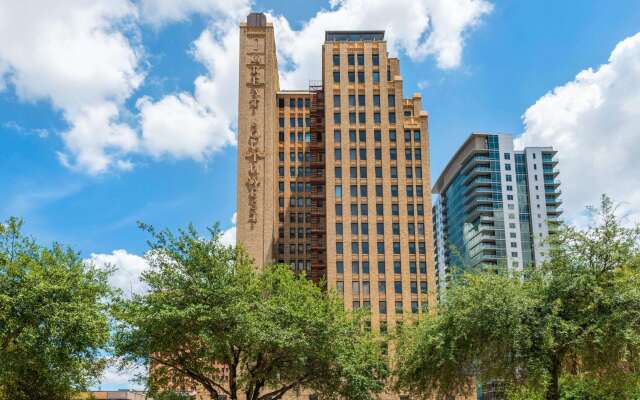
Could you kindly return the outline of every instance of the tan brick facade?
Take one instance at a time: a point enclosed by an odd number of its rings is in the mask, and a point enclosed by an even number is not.
[[[383,32],[328,32],[322,51],[322,81],[302,90],[279,91],[273,26],[253,13],[240,30],[240,63],[238,141],[238,241],[261,266],[274,262],[283,262],[315,279],[325,276],[328,286],[343,296],[346,309],[366,307],[371,310],[371,329],[392,332],[398,324],[419,318],[423,312],[435,312],[436,293],[432,227],[429,155],[428,114],[423,110],[420,94],[404,99],[399,59],[389,58]],[[382,398],[397,399],[398,395],[388,394]]]

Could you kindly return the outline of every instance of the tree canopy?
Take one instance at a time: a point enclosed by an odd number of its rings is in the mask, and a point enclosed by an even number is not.
[[[21,233],[22,221],[13,218],[0,225],[0,400],[68,399],[73,391],[84,389],[98,377],[105,365],[101,350],[108,344],[109,328],[108,300],[111,294],[107,281],[109,271],[98,269],[84,263],[77,253],[58,244],[45,248]]]
[[[593,385],[601,394],[602,398],[632,399],[637,395],[640,359],[640,227],[625,228],[615,216],[615,208],[610,199],[604,197],[595,224],[585,230],[564,226],[550,237],[550,256],[544,264],[523,273],[511,271],[466,271],[453,282],[437,315],[429,317],[400,340],[396,363],[398,387],[418,395],[442,398],[470,391],[473,381],[497,383],[512,398],[544,399],[551,400],[590,397],[571,397],[572,393],[583,393],[585,384]]]
[[[276,265],[257,269],[241,249],[225,246],[220,242],[218,229],[210,229],[208,238],[201,237],[191,228],[174,233],[167,230],[157,232],[150,226],[143,226],[151,233],[150,250],[147,256],[150,266],[141,279],[150,287],[148,292],[120,302],[116,314],[118,321],[116,340],[117,354],[128,362],[141,362],[149,366],[149,386],[152,393],[170,389],[189,391],[195,384],[213,396],[226,395],[235,400],[240,394],[251,400],[271,398],[275,400],[292,390],[305,389],[315,392],[321,398],[370,399],[372,395],[382,390],[387,371],[378,340],[364,329],[359,317],[347,315],[340,300],[304,277],[295,275],[287,265]]]

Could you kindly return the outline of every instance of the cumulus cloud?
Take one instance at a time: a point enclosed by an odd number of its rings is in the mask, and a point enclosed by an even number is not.
[[[220,239],[223,244],[230,246],[235,246],[236,244],[236,231],[237,217],[237,213],[234,213],[232,218],[231,221],[233,225],[232,227],[224,231]]]
[[[141,126],[145,146],[149,153],[156,157],[167,155],[177,158],[190,158],[200,161],[204,159],[213,152],[220,149],[227,144],[232,144],[236,141],[234,135],[227,125],[222,124],[223,118],[218,118],[189,94],[185,93],[167,96],[154,103],[147,97],[140,99],[137,104],[140,110]]]
[[[195,79],[195,94],[186,93],[170,94],[156,101],[146,98],[138,101],[144,146],[151,154],[157,157],[163,155],[176,158],[192,158],[196,160],[202,160],[227,145],[235,145],[235,129],[237,114],[237,90],[238,74],[237,61],[239,57],[239,30],[236,22],[228,19],[214,23],[202,32],[198,39],[193,43],[192,55],[207,68],[208,73]]]
[[[141,14],[146,21],[154,25],[158,26],[165,23],[183,21],[189,18],[193,14],[200,14],[212,16],[222,16],[237,19],[246,15],[249,11],[250,2],[247,0],[142,0],[140,3]]]
[[[523,116],[525,131],[518,141],[520,146],[552,146],[558,151],[560,175],[566,219],[574,223],[580,221],[585,205],[597,205],[599,195],[605,193],[621,204],[625,212],[638,212],[640,207],[640,163],[637,158],[640,153],[640,56],[640,32],[618,43],[606,63],[595,69],[589,68],[578,73],[574,80],[555,88],[526,110]]]
[[[145,292],[148,288],[140,279],[141,273],[148,268],[148,262],[144,258],[137,255],[128,253],[126,250],[120,249],[108,254],[100,254],[92,253],[90,257],[86,261],[100,267],[110,266],[116,268],[110,279],[110,286],[121,289],[125,295],[140,294]]]
[[[129,164],[121,156],[137,146],[137,137],[127,125],[121,122],[121,105],[143,81],[143,75],[139,65],[141,57],[140,50],[130,41],[128,33],[137,14],[136,8],[127,0],[61,0],[50,2],[34,0],[0,2],[0,90],[11,86],[22,101],[47,101],[61,111],[70,128],[61,135],[66,148],[60,157],[66,164],[90,173],[99,173],[111,166],[125,166]]]
[[[121,370],[114,366],[109,366],[103,373],[95,390],[116,390],[120,389],[139,390],[145,390],[144,385],[137,382],[137,378],[146,374],[145,368],[140,366],[127,368],[128,369]]]

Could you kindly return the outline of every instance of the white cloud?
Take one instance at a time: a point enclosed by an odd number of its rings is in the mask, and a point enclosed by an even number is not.
[[[193,14],[200,14],[212,16],[219,16],[230,17],[234,19],[238,19],[246,15],[249,11],[250,0],[143,0],[140,2],[141,14],[146,21],[154,25],[158,26],[164,23],[183,21]]]
[[[223,244],[230,246],[235,246],[236,244],[236,236],[237,228],[236,230],[237,218],[237,213],[234,213],[232,218],[231,221],[233,225],[232,227],[228,229],[223,232],[220,239]]]
[[[199,161],[228,145],[236,144],[235,129],[237,114],[237,93],[239,48],[239,31],[237,22],[227,19],[213,23],[205,29],[194,43],[191,54],[206,67],[209,74],[196,77],[195,83],[195,94],[181,93],[168,95],[155,102],[148,98],[141,99],[138,104],[141,114],[141,127],[145,149],[156,157],[164,155],[176,158],[192,158]]]
[[[93,390],[116,390],[120,389],[139,390],[144,390],[144,386],[136,382],[137,375],[144,375],[147,371],[142,367],[133,367],[120,371],[116,366],[109,366],[103,373],[100,379],[100,383],[93,388]]]
[[[147,285],[140,281],[140,276],[142,272],[148,268],[148,262],[142,257],[128,253],[125,249],[114,250],[111,254],[98,254],[92,253],[90,257],[86,261],[99,267],[110,266],[117,268],[110,278],[110,286],[121,289],[125,295],[138,294],[145,292],[147,289]]]
[[[137,146],[137,138],[128,126],[120,122],[122,102],[139,86],[143,79],[139,66],[141,54],[128,37],[132,22],[136,17],[136,8],[127,0],[58,0],[54,1],[23,0],[0,2],[0,90],[11,86],[22,101],[47,101],[60,110],[70,129],[62,135],[66,149],[61,158],[70,166],[95,174],[118,162],[122,154],[130,151]]]
[[[613,197],[614,201],[621,202],[625,212],[640,211],[640,163],[638,157],[640,153],[640,66],[640,33],[621,41],[611,53],[607,63],[595,69],[590,68],[582,71],[571,81],[552,90],[527,109],[523,116],[525,131],[518,141],[519,146],[552,146],[558,151],[560,175],[566,219],[574,223],[579,220],[586,205],[598,205],[600,194],[605,193]]]
[[[229,126],[222,123],[223,118],[218,118],[189,94],[185,93],[170,95],[154,103],[147,97],[140,99],[137,104],[140,110],[141,126],[144,144],[148,152],[156,158],[166,154],[176,158],[191,158],[199,161],[203,160],[210,154],[226,145],[235,143],[235,137]]]
[[[281,84],[286,89],[306,87],[310,79],[321,79],[320,51],[325,30],[383,29],[391,53],[396,55],[401,51],[405,53],[414,61],[419,61],[428,56],[434,56],[440,68],[448,69],[460,66],[465,33],[479,24],[483,16],[491,12],[493,6],[486,0],[398,0],[391,2],[384,0],[333,0],[331,10],[322,10],[304,24],[300,31],[293,31],[288,21],[282,16],[273,17],[280,62],[287,61],[293,68],[281,72],[282,79]]]

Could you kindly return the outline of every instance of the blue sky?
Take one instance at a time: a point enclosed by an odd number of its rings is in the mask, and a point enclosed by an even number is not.
[[[98,262],[112,262],[121,267],[123,283],[144,267],[145,235],[136,228],[136,220],[173,228],[193,222],[199,229],[218,221],[231,241],[234,233],[236,149],[234,131],[236,92],[237,25],[249,9],[268,12],[277,29],[283,83],[305,87],[307,80],[319,78],[320,46],[323,29],[387,28],[393,53],[400,57],[406,95],[421,91],[430,119],[432,180],[436,177],[465,138],[473,131],[513,133],[523,145],[552,145],[558,148],[567,219],[580,222],[584,205],[596,203],[599,193],[608,192],[631,213],[640,208],[640,115],[640,2],[619,0],[610,2],[584,1],[408,0],[386,1],[342,0],[330,5],[328,1],[172,0],[61,0],[54,6],[42,0],[0,3],[0,220],[13,215],[25,218],[27,231],[45,243],[60,240]],[[126,386],[115,374],[104,381],[105,389]]]

